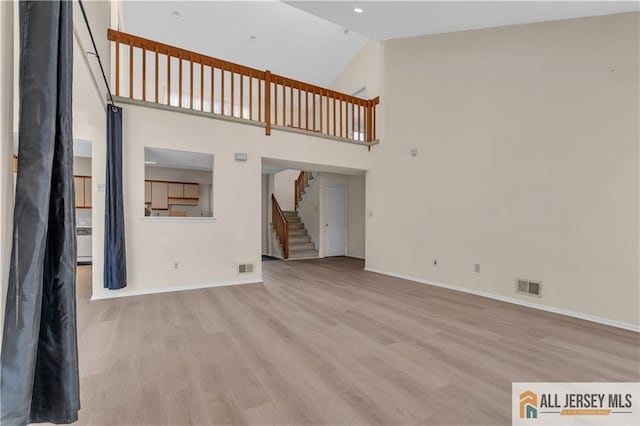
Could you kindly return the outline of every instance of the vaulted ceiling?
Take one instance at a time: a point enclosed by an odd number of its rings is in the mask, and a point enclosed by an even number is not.
[[[638,1],[492,1],[275,1],[126,1],[122,3],[123,31],[260,69],[268,69],[276,73],[323,86],[331,84],[369,39],[381,40],[420,35],[625,12],[638,10]],[[356,8],[362,9],[362,13],[355,13]]]
[[[639,1],[453,1],[285,1],[288,4],[339,25],[357,32],[371,39],[383,40],[414,36],[512,25],[618,13],[633,11],[638,11]],[[353,9],[360,9],[362,13],[356,13]]]
[[[248,66],[266,70],[300,80],[325,86],[330,85],[367,41],[366,37],[353,32],[346,31],[340,26],[278,1],[245,2],[189,1],[127,1],[122,3],[123,31]]]

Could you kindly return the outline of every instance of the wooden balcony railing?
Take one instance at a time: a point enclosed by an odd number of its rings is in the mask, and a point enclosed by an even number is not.
[[[116,96],[221,115],[264,124],[266,135],[270,135],[272,128],[295,129],[323,136],[370,144],[376,141],[376,108],[379,103],[379,97],[367,100],[263,71],[110,29],[107,38],[115,44],[115,92]]]
[[[289,224],[281,208],[280,207],[274,194],[273,193],[271,197],[272,203],[272,223],[279,241],[282,247],[283,255],[284,259],[288,259],[289,253]]]
[[[298,177],[294,183],[294,190],[295,208],[297,209],[299,204],[302,199],[302,196],[306,188],[309,184],[309,182],[312,177],[312,172],[305,171],[301,171]]]

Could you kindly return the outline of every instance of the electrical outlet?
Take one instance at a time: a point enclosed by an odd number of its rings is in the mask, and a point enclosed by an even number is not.
[[[480,272],[480,264],[475,264],[474,269],[475,272],[478,273]]]
[[[433,263],[434,266],[437,266],[438,264],[438,259],[436,258],[434,258]]]
[[[176,260],[173,264],[173,269],[175,270],[179,269],[179,262],[177,261]]]

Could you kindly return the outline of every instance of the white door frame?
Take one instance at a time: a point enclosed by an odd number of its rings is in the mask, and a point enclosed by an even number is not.
[[[327,231],[325,214],[327,206],[325,194],[328,187],[335,187],[344,189],[344,231],[345,239],[344,256],[347,256],[348,252],[348,186],[345,184],[325,184],[323,187],[322,197],[323,199],[322,214],[323,242],[323,251],[322,256],[325,257],[326,255],[327,241]]]

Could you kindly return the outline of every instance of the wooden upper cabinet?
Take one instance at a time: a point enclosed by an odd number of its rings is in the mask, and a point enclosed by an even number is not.
[[[193,206],[198,205],[199,199],[199,183],[188,183],[148,180],[145,180],[145,204],[151,204],[151,210],[168,210],[170,205],[188,205]]]
[[[92,178],[88,177],[84,178],[84,198],[85,208],[91,208],[92,206]]]
[[[145,181],[145,204],[150,204],[152,201],[152,182],[150,181]]]
[[[75,196],[75,208],[92,208],[92,187],[91,189],[92,178],[88,176],[74,176]]]
[[[84,177],[80,176],[74,176],[75,196],[75,204],[76,208],[85,208],[85,196]]]
[[[181,183],[174,183],[172,182],[168,184],[168,197],[171,198],[183,198],[185,197],[184,193],[184,189],[185,185]]]
[[[74,176],[75,196],[75,208],[92,208],[92,190],[91,188],[92,178],[88,176]]]
[[[184,191],[183,189],[184,194],[183,197],[186,198],[199,198],[199,185],[197,184],[184,184]]]
[[[168,210],[168,183],[166,182],[153,181],[151,188],[151,208],[158,210]]]

